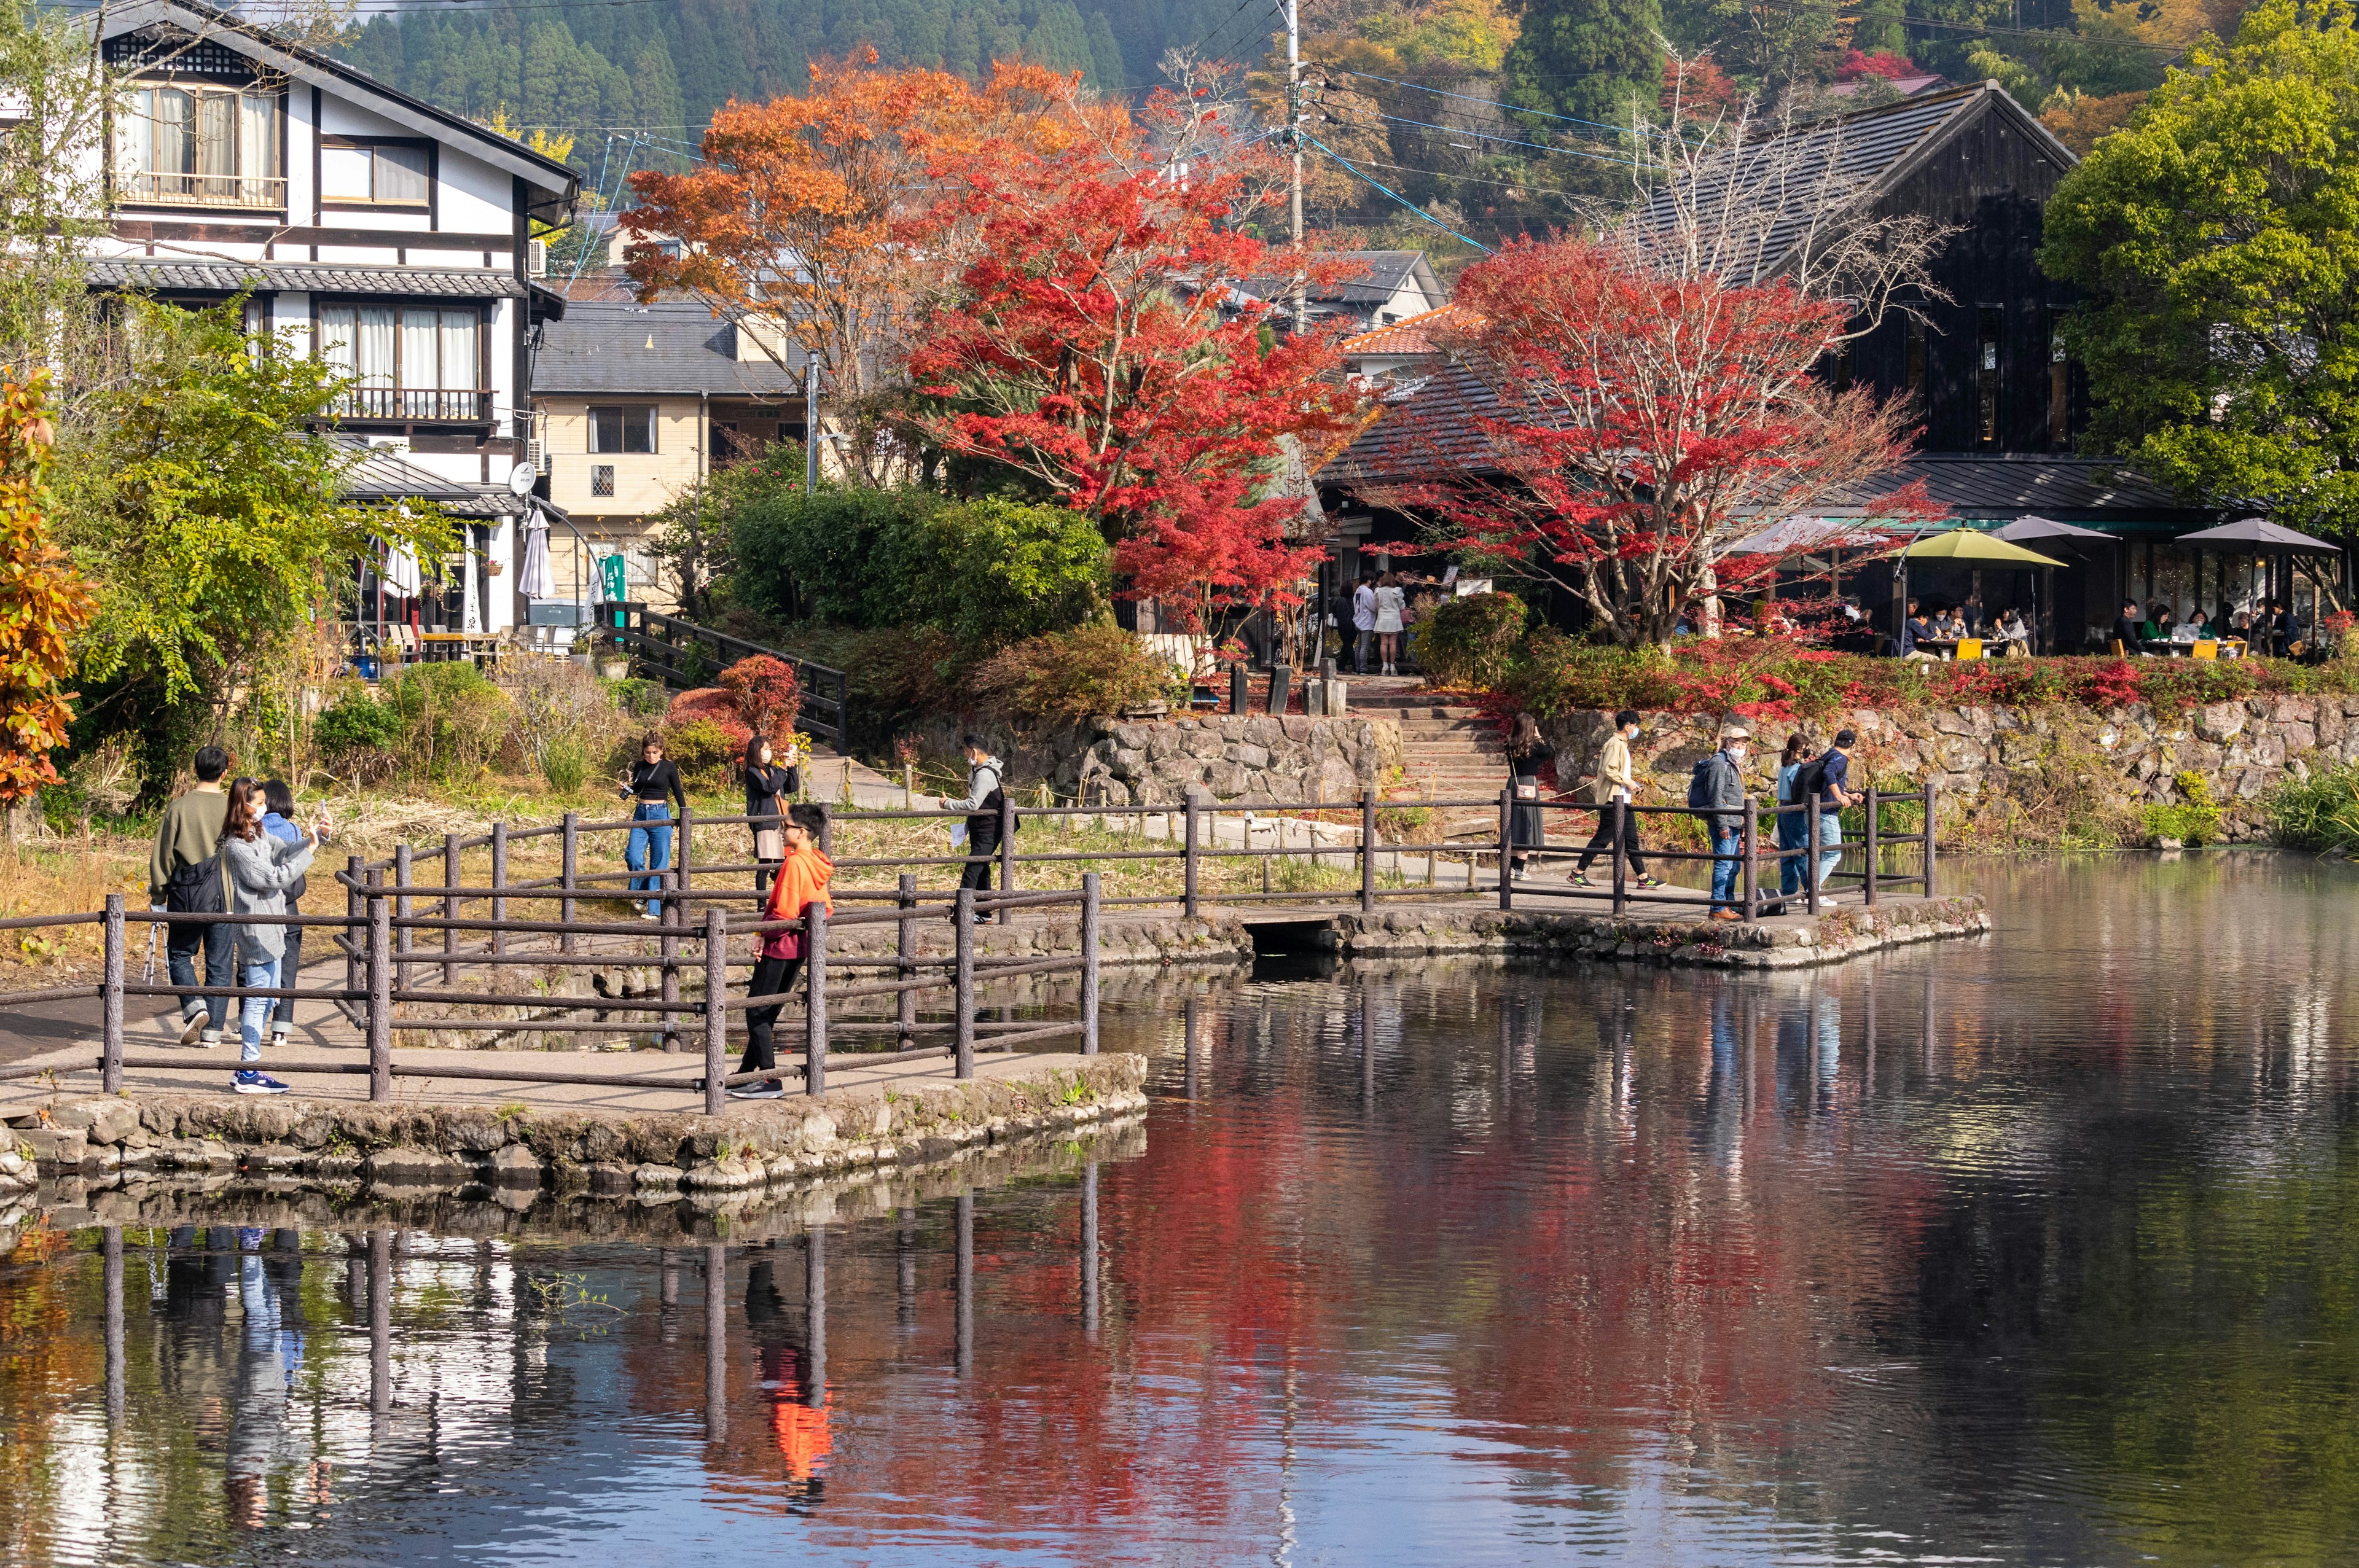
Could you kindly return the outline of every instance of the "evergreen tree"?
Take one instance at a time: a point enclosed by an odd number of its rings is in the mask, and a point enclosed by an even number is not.
[[[1663,23],[1659,0],[1534,0],[1525,12],[1520,37],[1506,56],[1506,99],[1530,108],[1608,125],[1626,125],[1632,121],[1634,103],[1651,113],[1659,94],[1664,59],[1658,38]],[[1542,117],[1527,117],[1536,126],[1552,124]]]

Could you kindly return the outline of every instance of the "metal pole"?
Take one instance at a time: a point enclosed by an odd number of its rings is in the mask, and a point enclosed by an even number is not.
[[[971,1376],[973,1368],[973,1198],[971,1191],[962,1191],[956,1199],[955,1244],[955,1354],[956,1374],[961,1379]]]
[[[569,810],[562,817],[560,886],[568,895],[560,900],[560,922],[570,927],[576,920],[576,900],[571,895],[577,885],[579,838],[579,815]],[[574,950],[574,937],[570,930],[560,935],[560,953],[571,954]]]
[[[1805,872],[1807,910],[1813,917],[1821,913],[1820,860],[1821,849],[1821,824],[1818,801],[1812,799],[1803,802],[1806,831],[1806,860]],[[1781,859],[1781,887],[1783,881]]]
[[[1185,917],[1191,922],[1200,918],[1199,875],[1199,801],[1195,791],[1191,786],[1184,793],[1185,813],[1185,838],[1183,866]]]
[[[1499,795],[1498,877],[1498,906],[1504,912],[1513,908],[1512,885],[1513,827],[1514,796],[1512,785],[1503,785]]]
[[[1082,1054],[1096,1055],[1099,1050],[1098,1022],[1100,979],[1100,876],[1093,871],[1083,874],[1080,938],[1082,950],[1082,963],[1080,1011],[1082,1028]]]
[[[807,1028],[805,1064],[806,1094],[816,1096],[825,1092],[828,1049],[827,955],[827,911],[824,903],[814,900],[805,910]]]
[[[1375,905],[1375,797],[1373,791],[1364,788],[1360,796],[1361,826],[1359,854],[1360,887],[1360,906],[1362,914],[1373,914]],[[1471,881],[1473,873],[1470,862],[1469,877]]]
[[[1756,852],[1758,816],[1758,802],[1748,795],[1745,804],[1743,818],[1743,838],[1739,851],[1742,860],[1743,880],[1744,918],[1749,922],[1759,918]]]
[[[897,939],[897,980],[906,987],[916,979],[916,874],[905,871],[898,876],[897,903],[900,912]],[[897,996],[897,1030],[898,1049],[912,1049],[915,1027],[916,992],[906,988]]]
[[[725,1108],[724,1089],[727,967],[726,916],[723,908],[708,908],[704,932],[705,949],[703,1017],[704,1088],[704,1114],[721,1116]]]
[[[1081,1245],[1081,1283],[1082,1326],[1085,1334],[1095,1335],[1099,1325],[1098,1187],[1098,1164],[1094,1160],[1084,1163],[1082,1192]]]
[[[495,891],[492,902],[492,918],[495,923],[503,923],[507,917],[507,902],[499,892],[507,886],[508,849],[506,827],[503,820],[492,824],[491,836],[492,885]],[[491,934],[489,946],[493,954],[499,955],[506,952],[506,935],[504,930],[496,929]]]
[[[668,870],[658,873],[660,902],[659,952],[661,1000],[669,1005],[679,1001],[679,944],[684,909],[672,896],[675,873]],[[661,1049],[676,1053],[679,1048],[675,1012],[666,1010],[659,1026]]]
[[[1627,904],[1627,861],[1625,841],[1630,808],[1628,803],[1617,797],[1612,804],[1612,912],[1616,917],[1625,914]]]
[[[712,1244],[705,1249],[704,1281],[706,1371],[705,1400],[707,1434],[709,1441],[722,1441],[727,1434],[726,1281],[727,1257],[725,1245]]]
[[[102,1001],[102,1089],[107,1095],[120,1094],[122,1087],[125,1013],[125,897],[119,892],[105,895],[103,919]]]
[[[462,884],[461,856],[458,835],[446,832],[443,840],[443,868],[444,892],[440,912],[446,920],[456,920],[461,915],[461,902],[451,891]],[[442,984],[447,988],[456,984],[456,957],[460,936],[455,927],[445,926],[442,944],[445,958],[442,967]]]
[[[1000,838],[999,848],[1001,893],[1006,894],[1016,892],[1016,815],[1012,799],[1006,793],[1003,782],[999,816]],[[1003,926],[1012,925],[1016,916],[1013,905],[1003,903],[998,910],[997,922]]]
[[[1876,905],[1878,894],[1879,828],[1878,791],[1871,783],[1864,794],[1865,816],[1864,844],[1864,903],[1871,907]]]
[[[1936,871],[1937,784],[1930,774],[1923,785],[1924,819],[1922,879],[1924,897],[1935,897]]]
[[[974,1031],[974,973],[973,935],[973,890],[962,888],[958,891],[954,911],[954,1004],[955,1008],[954,1045],[954,1076],[962,1080],[973,1076]]]
[[[392,1098],[391,1052],[392,1024],[390,933],[387,905],[380,892],[368,898],[368,993],[366,1028],[370,1066],[369,1099],[380,1103]]]
[[[1290,148],[1290,222],[1291,243],[1299,249],[1303,243],[1303,152],[1299,16],[1299,0],[1287,0],[1286,16],[1288,48],[1288,139]],[[1307,330],[1307,276],[1298,268],[1295,283],[1294,330],[1299,334]]]
[[[807,351],[804,371],[804,395],[806,406],[805,435],[806,457],[804,492],[807,496],[815,493],[818,481],[818,452],[821,439],[819,427],[819,372],[816,359]]]

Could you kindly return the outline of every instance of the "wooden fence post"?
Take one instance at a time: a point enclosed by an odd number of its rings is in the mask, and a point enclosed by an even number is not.
[[[1375,797],[1374,790],[1364,788],[1360,795],[1361,825],[1359,862],[1360,879],[1360,906],[1362,914],[1373,914],[1375,907],[1376,813]],[[1470,855],[1469,876],[1470,885],[1473,875]]]
[[[413,916],[413,903],[408,890],[412,883],[411,847],[404,844],[397,847],[395,860],[396,916],[404,923]],[[412,980],[408,957],[414,946],[414,932],[405,924],[395,937],[395,944],[400,957],[396,977],[396,988],[406,990],[411,988]]]
[[[975,1036],[974,1021],[973,890],[962,888],[958,891],[954,910],[954,997],[955,1015],[954,1036],[954,1076],[962,1080],[973,1077]]]
[[[916,875],[912,872],[901,872],[897,881],[897,905],[900,913],[897,925],[897,980],[907,989],[916,978]],[[897,996],[897,1049],[908,1050],[913,1047],[917,999],[915,989],[904,989]]]
[[[679,933],[684,912],[679,902],[671,896],[676,874],[667,869],[658,874],[660,894],[659,952],[661,1000],[669,1005],[679,1001]],[[668,1010],[661,1014],[661,1049],[675,1053],[679,1047],[675,1023],[677,1014]]]
[[[496,956],[506,952],[506,933],[498,927],[507,919],[507,902],[500,893],[507,886],[507,868],[508,849],[505,821],[495,821],[491,830],[491,884],[495,892],[491,903],[492,917],[495,925],[488,944],[489,951]]]
[[[1093,871],[1082,876],[1082,903],[1080,936],[1082,952],[1081,1010],[1082,1027],[1082,1055],[1096,1055],[1099,1050],[1098,1021],[1100,979],[1099,966],[1100,924],[1100,876]]]
[[[1930,773],[1923,784],[1924,822],[1922,878],[1924,896],[1930,899],[1935,896],[1936,878],[1937,784]]]
[[[566,894],[560,902],[560,922],[570,928],[576,920],[576,902],[572,894],[577,883],[579,832],[578,813],[568,811],[562,818],[560,886]],[[574,936],[570,929],[560,935],[560,953],[571,954],[575,948]]]
[[[1001,892],[1006,895],[1016,892],[1016,818],[1012,799],[1006,794],[1004,780],[1001,790],[999,853]],[[1015,910],[1012,904],[1001,903],[998,912],[998,925],[1008,925],[1015,922]]]
[[[1199,842],[1200,831],[1199,801],[1195,789],[1191,786],[1184,790],[1184,854],[1183,859],[1184,915],[1190,921],[1200,919],[1199,867]]]
[[[444,894],[441,903],[441,914],[446,921],[454,921],[460,917],[461,902],[454,891],[462,882],[460,838],[454,833],[445,833],[443,840],[443,869]],[[447,989],[456,985],[456,957],[460,935],[454,925],[445,925],[442,943],[445,957],[442,968],[442,984]]]
[[[1513,906],[1512,881],[1514,792],[1512,785],[1503,785],[1499,796],[1498,826],[1498,907],[1503,911],[1511,911]]]
[[[103,962],[102,984],[102,1090],[110,1096],[122,1090],[126,939],[125,897],[120,893],[108,893],[104,900],[103,943]]]
[[[833,832],[835,815],[833,807],[828,803],[821,802],[818,806],[821,816],[821,827],[819,841],[821,852],[832,857],[833,853]]]
[[[343,932],[345,957],[345,990],[349,992],[360,989],[363,956],[364,951],[365,907],[360,885],[365,882],[367,876],[362,857],[349,854],[346,859],[347,925]],[[347,1017],[355,1017],[353,1001],[349,998],[338,1005]]]
[[[822,1095],[826,1087],[826,1063],[829,1051],[828,1018],[827,911],[823,903],[814,901],[805,909],[805,956],[807,1013],[805,1075],[807,1095]]]
[[[1865,790],[1864,870],[1864,903],[1871,908],[1876,904],[1878,897],[1879,822],[1879,804],[1877,788],[1872,784]]]
[[[369,1098],[374,1103],[391,1098],[392,975],[390,934],[387,905],[381,892],[367,899],[368,998],[366,1018],[366,1035],[370,1066]]]
[[[1758,802],[1748,794],[1745,802],[1741,830],[1743,835],[1739,851],[1742,863],[1743,917],[1748,922],[1759,919],[1757,841]]]
[[[725,1108],[723,1079],[726,1074],[725,1041],[727,985],[726,912],[716,906],[708,909],[704,931],[704,996],[703,1000],[704,1114],[720,1116]]]

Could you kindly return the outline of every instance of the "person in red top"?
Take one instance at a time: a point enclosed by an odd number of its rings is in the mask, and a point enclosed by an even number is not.
[[[790,806],[781,826],[784,848],[763,917],[766,921],[801,920],[814,903],[832,915],[832,905],[827,889],[833,871],[832,860],[818,847],[818,836],[824,819],[818,805]],[[747,997],[771,999],[747,1011],[748,1044],[738,1073],[767,1072],[776,1067],[773,1032],[786,998],[799,976],[803,957],[803,934],[795,930],[768,933],[761,945]],[[728,1093],[739,1098],[779,1098],[786,1093],[782,1082],[775,1077],[734,1087]]]

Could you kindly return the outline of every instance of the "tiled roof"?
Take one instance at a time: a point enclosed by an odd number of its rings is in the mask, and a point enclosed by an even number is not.
[[[735,357],[736,329],[701,305],[662,303],[642,306],[621,302],[575,298],[563,320],[548,324],[533,364],[532,387],[535,395],[574,393],[709,394],[730,395],[799,395],[802,353],[791,343],[787,349],[790,368],[782,368],[766,356],[741,360]]]
[[[1360,333],[1343,341],[1339,350],[1346,358],[1432,354],[1440,351],[1431,335],[1434,329],[1441,326],[1460,307],[1452,303]]]
[[[1345,264],[1341,276],[1330,282],[1313,284],[1307,293],[1310,300],[1348,304],[1380,304],[1390,299],[1420,267],[1428,265],[1426,252],[1419,250],[1316,252],[1321,259]],[[1288,276],[1274,276],[1247,279],[1240,286],[1244,291],[1264,300],[1288,297],[1293,282]]]
[[[2115,460],[2063,454],[1919,453],[1907,460],[1894,479],[1876,482],[1875,494],[1886,494],[1897,485],[1922,479],[1932,500],[1952,516],[1963,519],[2007,519],[2028,514],[2074,521],[2088,520],[2071,514],[2168,514],[2174,519],[2190,519],[2209,513],[2169,489],[2125,469]]]
[[[364,454],[346,475],[346,492],[353,500],[372,503],[392,503],[408,499],[432,502],[454,515],[483,517],[523,514],[530,503],[515,496],[505,485],[473,485],[449,480],[408,462],[394,450],[340,435],[332,438]]]
[[[304,291],[325,294],[451,297],[467,298],[523,297],[527,289],[512,273],[485,269],[446,269],[256,263],[161,261],[142,259],[104,259],[90,263],[89,278],[93,287],[115,289],[234,293],[248,287],[264,292]]]
[[[1488,442],[1474,422],[1497,408],[1493,392],[1462,368],[1444,363],[1424,380],[1405,385],[1393,396],[1376,422],[1365,429],[1317,475],[1322,482],[1354,486],[1443,480],[1461,470],[1487,471]]]

